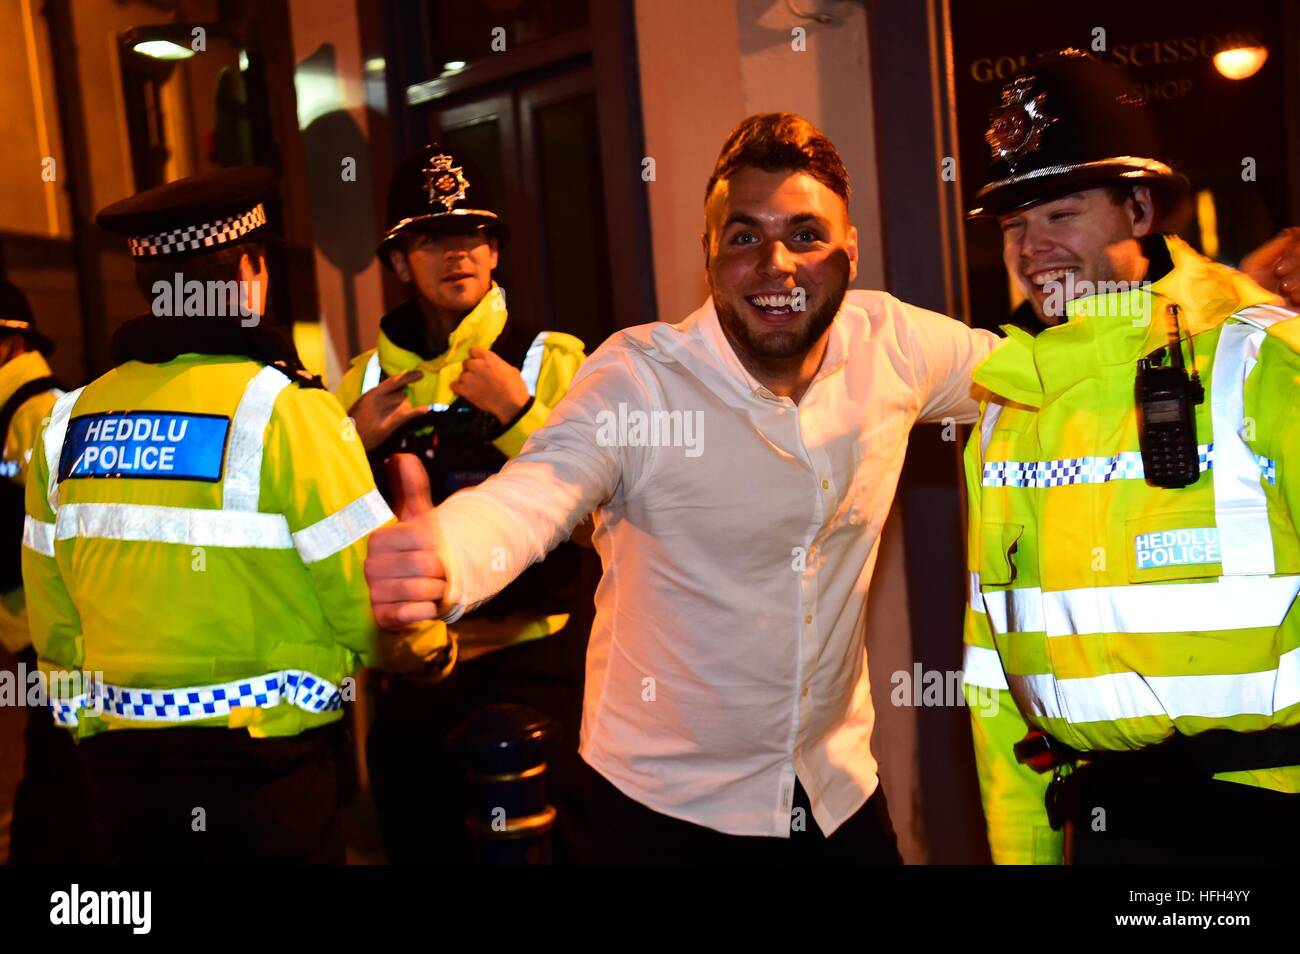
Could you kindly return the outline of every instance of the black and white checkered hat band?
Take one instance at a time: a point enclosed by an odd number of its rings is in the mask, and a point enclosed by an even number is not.
[[[156,234],[128,238],[133,258],[142,258],[176,254],[208,248],[213,249],[236,241],[256,229],[266,224],[266,213],[263,203],[258,203],[246,212],[214,221]]]

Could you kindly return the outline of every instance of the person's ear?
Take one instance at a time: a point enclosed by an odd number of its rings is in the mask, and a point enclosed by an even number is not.
[[[412,282],[412,277],[408,259],[404,251],[397,248],[388,250],[387,254],[389,263],[393,271],[402,282],[408,284]]]
[[[495,272],[498,266],[499,260],[499,243],[497,237],[490,237],[488,242],[489,246],[490,254],[489,262],[491,271]]]
[[[246,282],[259,281],[265,282],[268,276],[267,271],[266,259],[264,255],[258,254],[255,259],[247,253],[243,253],[240,258],[239,269],[241,280]]]
[[[264,314],[268,291],[269,276],[265,255],[259,254],[255,258],[244,252],[240,258],[238,268],[240,283],[239,292],[243,313],[249,316]]]
[[[1154,231],[1156,214],[1155,203],[1150,188],[1146,186],[1138,186],[1133,189],[1132,200],[1130,206],[1131,210],[1133,233],[1135,237],[1141,238]]]
[[[850,267],[849,282],[856,280],[858,270],[859,251],[858,246],[858,233],[856,227],[850,225],[848,229],[846,241],[846,249],[848,254]]]
[[[21,335],[17,334],[9,334],[0,340],[0,365],[6,364],[23,352]]]

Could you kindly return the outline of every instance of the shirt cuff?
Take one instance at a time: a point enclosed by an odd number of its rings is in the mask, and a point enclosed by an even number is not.
[[[530,398],[529,402],[507,426],[501,434],[492,440],[492,444],[508,458],[512,459],[518,455],[530,435],[545,424],[551,409],[535,398]]]
[[[443,599],[436,605],[440,613],[439,619],[447,623],[453,623],[465,613],[468,607],[463,599],[463,572],[456,556],[456,550],[448,544],[444,533],[439,533],[438,557],[443,567],[446,586]]]

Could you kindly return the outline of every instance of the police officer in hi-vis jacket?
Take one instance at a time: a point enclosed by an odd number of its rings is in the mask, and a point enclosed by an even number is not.
[[[1293,862],[1300,847],[1295,820],[1300,800],[1300,503],[1300,418],[1300,318],[1247,275],[1210,261],[1166,230],[1187,197],[1187,180],[1164,162],[1145,104],[1118,69],[1071,50],[1034,62],[1003,89],[986,134],[993,162],[972,214],[995,219],[1002,231],[1005,266],[1047,326],[1036,334],[1008,325],[1008,341],[975,370],[974,382],[991,393],[966,451],[971,583],[964,670],[968,693],[995,693],[1002,704],[971,706],[978,765],[994,859],[999,862],[1154,863]]]
[[[441,672],[451,663],[444,626],[411,628],[392,641],[376,634],[363,572],[368,535],[393,516],[374,486],[361,444],[349,432],[343,407],[303,369],[290,342],[263,321],[268,286],[266,197],[274,181],[267,168],[231,168],[164,185],[109,206],[97,216],[102,228],[128,237],[138,283],[153,312],[124,324],[113,337],[115,368],[89,384],[58,398],[34,445],[27,484],[22,556],[32,640],[51,685],[53,718],[78,738],[109,862],[343,862],[344,849],[339,807],[339,723],[354,671],[362,663]]]
[[[356,357],[336,392],[351,412],[382,490],[388,488],[383,462],[396,453],[413,453],[425,465],[435,504],[460,489],[482,482],[518,453],[564,395],[585,357],[582,341],[566,333],[524,327],[508,310],[506,293],[492,278],[510,231],[486,193],[486,184],[462,157],[436,146],[423,146],[397,167],[390,185],[387,231],[378,248],[379,259],[408,287],[411,297],[382,317],[376,346]],[[556,721],[559,734],[547,770],[548,790],[560,816],[553,840],[556,860],[565,860],[577,812],[567,811],[577,776],[577,741],[587,631],[578,618],[591,593],[583,593],[583,550],[567,542],[491,601],[449,625],[459,657],[451,677],[434,687],[403,677],[380,677],[368,752],[371,780],[388,854],[393,861],[446,863],[469,860],[463,771],[446,737],[478,709],[496,703],[524,704]]]

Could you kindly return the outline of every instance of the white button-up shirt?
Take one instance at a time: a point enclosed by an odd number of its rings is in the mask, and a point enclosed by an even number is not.
[[[565,397],[516,458],[483,484],[456,494],[439,508],[453,617],[486,599],[565,538],[587,514],[596,511],[594,542],[604,566],[590,642],[580,750],[585,760],[625,794],[656,811],[731,834],[789,837],[795,777],[802,781],[821,832],[829,834],[861,807],[879,783],[869,743],[874,719],[865,660],[863,619],[869,582],[913,422],[976,418],[969,374],[999,339],[880,292],[850,290],[833,324],[823,364],[799,403],[772,394],[745,370],[725,337],[711,301],[679,324],[648,324],[615,333],[585,363]]]

